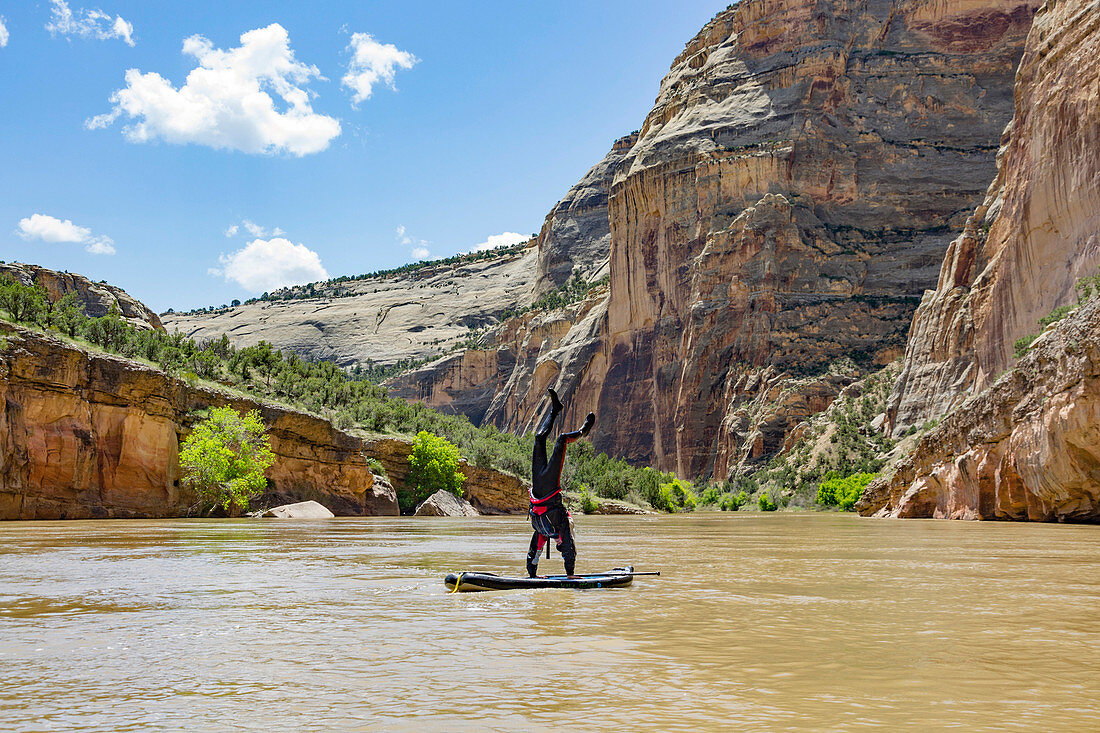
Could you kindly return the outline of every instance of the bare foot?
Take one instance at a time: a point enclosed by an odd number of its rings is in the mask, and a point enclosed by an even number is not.
[[[595,414],[591,412],[586,416],[585,421],[580,430],[581,435],[586,436],[594,425],[595,421]]]
[[[556,392],[553,388],[548,388],[547,391],[552,403],[552,409],[555,411],[560,411],[563,406]]]

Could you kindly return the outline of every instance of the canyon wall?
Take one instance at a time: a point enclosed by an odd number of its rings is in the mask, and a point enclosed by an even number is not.
[[[1100,0],[1050,0],[1040,9],[1026,46],[1016,85],[1016,112],[990,193],[946,255],[937,290],[925,297],[915,319],[904,366],[888,414],[895,432],[930,418],[948,417],[918,443],[917,451],[892,474],[871,484],[858,510],[883,516],[1095,521],[1100,519],[1100,372],[1100,304],[1094,299],[1041,335],[1014,366],[1013,343],[1019,337],[1040,331],[1036,321],[1057,306],[1076,302],[1075,280],[1095,274],[1100,260]]]
[[[555,206],[547,216],[536,242],[538,250],[538,273],[535,292],[540,294],[562,286],[574,275],[584,280],[594,280],[606,274],[611,238],[607,204],[610,188],[615,176],[637,141],[637,134],[633,133],[615,141],[610,152],[585,175]]]
[[[1013,341],[1037,331],[1037,321],[1057,307],[1075,301],[1074,284],[1079,277],[1095,274],[1100,261],[1100,46],[1100,6],[1095,2],[1061,0],[1047,3],[1037,14],[1017,76],[1014,119],[1006,132],[997,174],[982,204],[972,214],[962,235],[952,242],[943,262],[936,290],[926,295],[915,317],[902,374],[888,408],[888,427],[896,433],[940,416],[985,387],[1013,363]]]
[[[901,356],[913,312],[924,290],[934,285],[946,246],[958,233],[992,177],[1001,133],[1012,113],[1012,79],[1037,0],[889,1],[745,0],[711,20],[676,59],[630,153],[619,162],[608,200],[610,286],[605,299],[572,314],[529,316],[519,325],[506,324],[489,346],[496,356],[468,352],[448,363],[445,384],[430,367],[404,381],[420,380],[419,397],[434,405],[456,400],[465,384],[453,376],[495,363],[474,380],[481,390],[492,380],[498,390],[482,419],[514,432],[531,429],[546,386],[556,386],[566,399],[565,424],[577,423],[590,409],[601,416],[592,437],[598,449],[687,476],[725,476],[759,463],[779,451],[797,424],[829,403],[847,382],[827,373],[829,364],[845,357],[869,371]]]
[[[88,316],[99,317],[107,315],[112,307],[116,307],[123,318],[136,327],[163,330],[163,326],[159,317],[142,303],[121,289],[103,282],[95,283],[82,275],[56,271],[36,265],[17,263],[0,263],[0,277],[7,275],[26,285],[39,285],[44,289],[51,302],[56,302],[69,293],[76,293],[78,307]]]
[[[861,514],[890,517],[1050,521],[1100,521],[1100,300],[1094,299],[1043,335],[1017,364],[990,387],[969,398],[920,439],[913,453],[901,462],[892,475],[871,482],[856,508]]]
[[[389,455],[372,443],[336,429],[327,420],[294,410],[260,403],[232,393],[204,388],[124,358],[92,352],[31,330],[0,321],[0,519],[174,517],[194,513],[195,497],[178,482],[178,446],[205,408],[228,405],[239,411],[258,409],[268,432],[276,461],[267,473],[268,486],[258,505],[317,500],[339,515],[398,514],[394,488],[375,479],[367,458]],[[466,489],[489,511],[513,511],[515,504],[527,502],[523,482],[498,472],[469,467]]]

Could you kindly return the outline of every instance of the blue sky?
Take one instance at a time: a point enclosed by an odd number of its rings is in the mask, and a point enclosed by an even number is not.
[[[78,272],[120,285],[158,311],[211,305],[247,298],[277,281],[361,273],[470,249],[496,234],[536,232],[553,203],[621,136],[640,126],[676,53],[726,2],[619,0],[576,2],[209,2],[0,0],[0,258]],[[265,109],[260,88],[273,99]]]

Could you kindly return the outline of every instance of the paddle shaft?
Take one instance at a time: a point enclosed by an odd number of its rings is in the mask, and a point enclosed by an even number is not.
[[[662,574],[658,571],[650,572],[620,572],[608,571],[610,572],[572,576],[578,578],[583,578],[602,577],[614,575],[648,576],[659,576]],[[548,578],[564,578],[570,576],[558,575],[553,576],[545,576]]]

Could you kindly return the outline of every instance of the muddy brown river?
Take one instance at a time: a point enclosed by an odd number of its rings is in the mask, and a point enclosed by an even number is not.
[[[673,517],[578,518],[579,572],[592,572],[631,561],[640,570],[662,570],[661,578],[638,578],[630,588],[587,591],[550,590],[448,595],[441,578],[451,570],[521,571],[529,531],[522,518],[441,519],[227,520],[0,523],[0,731],[466,730],[992,730],[1100,730],[1100,527],[858,519],[834,514],[698,514]],[[542,569],[561,572],[557,554]]]

